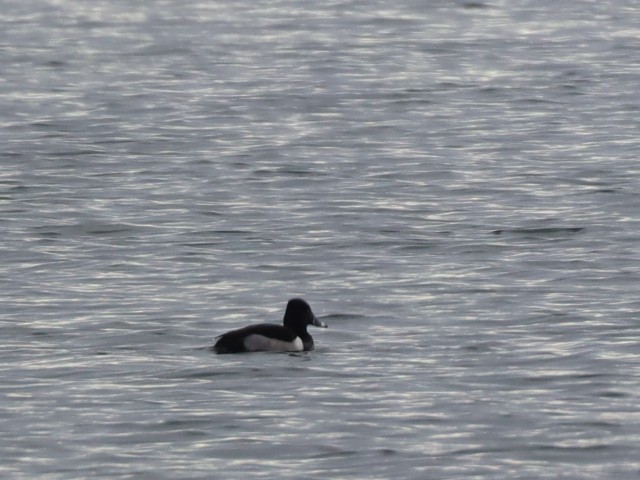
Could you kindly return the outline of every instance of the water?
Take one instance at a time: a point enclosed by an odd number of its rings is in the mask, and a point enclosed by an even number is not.
[[[187,2],[28,1],[3,3],[0,30],[0,127],[1,322],[0,474],[3,478],[376,479],[636,478],[640,470],[640,362],[638,358],[640,271],[639,52],[640,11],[632,1],[400,2],[185,1]],[[254,322],[280,321],[287,299],[304,296],[330,329],[313,331],[317,350],[308,354],[213,355],[207,350],[218,333]]]

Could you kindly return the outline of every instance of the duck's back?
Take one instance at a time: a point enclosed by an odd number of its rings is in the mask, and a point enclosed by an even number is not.
[[[290,329],[280,325],[270,324],[257,324],[228,332],[220,336],[213,347],[214,351],[219,354],[230,353],[238,353],[254,351],[298,351],[303,350],[303,344],[301,339]]]

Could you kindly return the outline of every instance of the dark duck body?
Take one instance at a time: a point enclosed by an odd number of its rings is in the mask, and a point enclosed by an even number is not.
[[[309,351],[314,349],[314,340],[307,331],[307,326],[312,325],[327,328],[326,324],[316,318],[307,302],[300,298],[295,298],[288,301],[283,320],[283,325],[269,324],[257,324],[230,331],[220,336],[212,348],[217,354],[237,353],[263,351],[277,351],[284,352]]]

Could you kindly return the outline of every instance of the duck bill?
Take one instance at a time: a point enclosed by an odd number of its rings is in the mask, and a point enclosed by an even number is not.
[[[312,325],[323,328],[328,328],[328,325],[323,322],[316,317],[315,316],[312,322]]]

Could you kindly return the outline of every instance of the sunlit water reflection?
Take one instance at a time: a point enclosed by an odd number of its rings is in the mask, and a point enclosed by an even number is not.
[[[420,2],[302,5],[284,1],[134,5],[129,2],[50,2],[33,0],[5,7],[0,21],[3,167],[0,172],[2,316],[2,476],[9,478],[538,478],[634,478],[640,470],[635,450],[640,438],[638,337],[639,285],[638,50],[637,8],[633,3],[499,2]],[[280,320],[288,297],[304,296],[330,329],[313,332],[317,348],[313,353],[213,356],[208,348],[217,334],[249,323]]]

